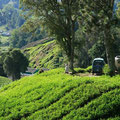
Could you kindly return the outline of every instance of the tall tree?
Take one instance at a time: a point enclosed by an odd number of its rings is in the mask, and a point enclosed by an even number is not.
[[[27,12],[31,13],[39,17],[39,22],[40,22],[46,26],[50,31],[50,34],[56,37],[57,39],[57,41],[61,47],[65,51],[69,61],[70,65],[70,69],[73,71],[74,71],[74,67],[73,66],[74,60],[75,36],[75,24],[76,24],[79,13],[80,7],[80,1],[78,0],[30,0],[32,1],[26,0],[20,0],[21,6],[25,9],[23,10],[27,10]]]
[[[84,3],[84,9],[82,11],[83,18],[84,20],[86,16],[88,18],[84,21],[87,23],[87,27],[90,28],[91,31],[96,29],[97,27],[97,31],[98,29],[100,33],[102,32],[104,36],[104,42],[106,50],[106,54],[108,63],[110,70],[110,74],[111,76],[115,75],[115,58],[113,45],[115,40],[114,41],[114,37],[111,31],[111,27],[116,24],[116,18],[114,12],[114,4],[115,0],[85,0]]]
[[[12,79],[13,81],[17,79],[20,79],[21,75],[20,77],[20,72],[25,72],[26,69],[27,71],[28,62],[27,58],[22,54],[20,50],[16,49],[12,49],[14,50],[10,50],[6,56],[4,60],[3,66],[4,70],[7,74],[8,76],[12,76]]]

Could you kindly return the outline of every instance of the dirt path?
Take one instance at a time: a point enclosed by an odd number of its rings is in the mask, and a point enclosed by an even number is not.
[[[77,73],[74,75],[82,77],[88,76],[89,77],[99,77],[101,75],[94,75],[96,74],[92,75],[92,73]]]

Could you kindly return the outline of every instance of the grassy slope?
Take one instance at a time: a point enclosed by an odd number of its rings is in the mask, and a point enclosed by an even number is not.
[[[64,75],[63,69],[55,69],[35,76],[22,78],[21,80],[14,82],[9,85],[6,86],[0,90],[0,120],[21,120],[19,119],[26,120],[80,120],[119,120],[120,118],[120,110],[119,112],[120,104],[120,76],[118,76],[111,78],[106,76],[98,77],[78,77],[65,74]]]
[[[23,51],[27,54],[28,57],[29,55],[30,65],[30,66],[40,68],[40,67],[49,68],[49,69],[58,67],[62,66],[64,62],[62,53],[59,47],[57,46],[59,45],[56,45],[54,40],[50,41],[45,42],[47,43],[39,43],[39,44],[32,47],[25,48]]]
[[[0,76],[0,87],[1,87],[10,83],[11,82],[13,81],[7,78],[3,77]]]

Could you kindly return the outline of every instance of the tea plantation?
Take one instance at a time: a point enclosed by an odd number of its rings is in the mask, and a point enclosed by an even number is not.
[[[50,71],[39,74],[37,74],[31,77],[25,77],[20,80],[14,82],[0,89],[0,120],[120,120],[120,76],[113,77],[111,78],[107,76],[95,77],[84,77],[74,76],[66,74],[64,74],[64,70],[61,68],[57,69],[55,69]]]
[[[51,69],[60,67],[64,66],[65,61],[66,59],[65,54],[64,56],[61,50],[57,44],[56,44],[55,40],[47,41],[46,39],[44,40],[43,38],[43,42],[41,39],[39,42],[39,44],[35,44],[36,42],[31,43],[35,46],[30,45],[32,44],[26,46],[26,47],[21,50],[27,55],[25,56],[28,56],[30,63],[29,65],[32,67],[42,68],[46,68]]]
[[[0,87],[4,87],[3,86],[8,84],[12,82],[13,81],[7,78],[3,77],[0,76]]]

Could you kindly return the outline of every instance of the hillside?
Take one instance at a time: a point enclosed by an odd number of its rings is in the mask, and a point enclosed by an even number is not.
[[[118,76],[111,78],[106,76],[98,77],[78,77],[65,74],[64,75],[63,69],[56,69],[30,77],[25,77],[18,81],[16,81],[6,86],[0,90],[0,120],[119,120],[120,118],[120,110],[119,112],[120,104],[120,76]]]
[[[13,81],[7,78],[3,77],[0,76],[0,87],[1,87],[8,84],[12,82]]]
[[[5,7],[3,6],[11,2],[15,3],[14,4],[14,7],[18,8],[19,6],[19,0],[0,0],[0,8],[1,8]]]
[[[45,39],[30,43],[22,48],[23,52],[28,56],[30,62],[30,66],[32,67],[43,68],[48,68],[50,69],[63,66],[63,62],[64,63],[66,59],[65,54],[63,58],[63,54],[61,50],[57,44],[56,44],[54,39],[47,38]]]
[[[10,42],[11,44],[10,37],[14,29],[17,29],[23,25],[25,21],[23,17],[22,15],[21,17],[21,10],[19,8],[19,0],[0,0],[0,10],[1,8],[0,13],[0,43],[1,41],[0,47],[10,47]]]

